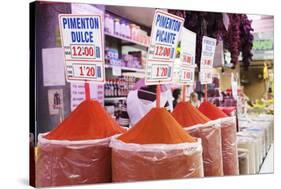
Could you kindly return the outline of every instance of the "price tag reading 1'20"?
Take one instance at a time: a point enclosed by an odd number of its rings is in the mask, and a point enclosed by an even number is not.
[[[152,65],[151,71],[152,73],[152,77],[155,79],[164,79],[169,77],[170,75],[170,66],[166,64],[154,64],[156,65]]]
[[[87,64],[79,63],[76,63],[72,64],[73,71],[72,73],[72,77],[81,78],[81,79],[96,78],[100,76],[101,74],[101,67],[93,64]]]

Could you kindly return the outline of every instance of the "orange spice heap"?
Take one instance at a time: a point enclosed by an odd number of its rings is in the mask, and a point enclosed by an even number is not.
[[[126,133],[117,138],[122,141],[127,143],[148,144],[174,144],[188,142],[196,142],[196,139],[189,135],[183,130],[181,126],[170,114],[165,108],[154,108],[148,112],[137,124]]]
[[[213,104],[212,104],[209,102],[204,102],[200,105],[199,110],[199,111],[209,118],[209,119],[214,120],[221,118],[228,117],[223,111],[218,108]]]
[[[80,140],[86,140],[99,139],[109,137],[116,134],[124,132],[125,130],[119,126],[116,122],[104,109],[99,102],[92,100],[85,100],[72,112],[71,112],[67,118],[48,134],[44,137],[50,140],[69,140],[73,141]]]
[[[204,124],[211,120],[204,115],[196,108],[191,104],[188,102],[181,102],[177,104],[172,113],[172,116],[176,119],[178,123],[184,127],[188,127],[193,126],[199,124]]]

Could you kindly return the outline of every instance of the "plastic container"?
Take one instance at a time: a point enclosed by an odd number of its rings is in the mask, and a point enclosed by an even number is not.
[[[112,147],[112,178],[113,182],[123,182],[148,180],[167,179],[198,177],[203,177],[204,175],[203,169],[202,150],[201,140],[191,136],[184,131],[180,125],[165,108],[153,108],[131,128],[125,133],[111,140],[110,147]]]
[[[249,153],[247,149],[242,148],[238,148],[239,165],[239,174],[242,175],[246,175],[250,174],[249,169],[249,162],[250,164],[249,157]]]
[[[109,147],[110,138],[82,141],[71,141],[53,140],[49,140],[43,137],[43,136],[47,134],[40,134],[38,138],[38,154],[36,166],[36,186],[40,187],[49,186],[58,186],[80,184],[103,183],[111,181],[111,150]]]
[[[114,34],[118,36],[121,36],[121,29],[120,20],[117,18],[115,18],[114,21]]]
[[[215,124],[215,123],[211,121],[205,124],[200,124],[190,127],[184,128],[185,132],[186,131],[192,136],[199,138],[201,138],[202,142],[203,152],[204,176],[223,176],[223,163],[222,156],[221,135],[221,131],[220,126]]]
[[[216,121],[219,122],[221,126],[222,145],[223,163],[224,175],[239,175],[239,168],[238,155],[236,139],[236,121],[235,117],[227,117],[219,119]]]
[[[146,180],[169,179],[184,178],[199,177],[203,177],[202,147],[200,138],[197,143],[165,144],[140,144],[126,143],[121,141],[117,139],[112,139],[110,145],[112,149],[112,178],[113,182],[119,182],[142,181]]]
[[[249,167],[249,173],[247,174],[255,174],[256,172],[256,143],[254,138],[249,136],[247,133],[245,133],[241,132],[237,134],[238,136],[237,140],[238,148],[248,149]]]

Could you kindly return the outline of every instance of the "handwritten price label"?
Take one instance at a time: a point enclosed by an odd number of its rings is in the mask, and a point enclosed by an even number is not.
[[[169,74],[169,66],[167,65],[152,65],[152,77],[155,79],[164,79],[168,78]]]
[[[200,74],[200,78],[201,84],[208,84],[212,83],[213,76],[212,71],[213,70],[207,69],[201,69]]]
[[[192,56],[188,54],[184,54],[183,56],[182,54],[181,61],[183,65],[192,65],[193,63],[193,57]]]
[[[193,69],[185,69],[181,70],[180,78],[182,82],[192,81],[194,77],[194,73]]]
[[[79,64],[73,64],[73,77],[86,78],[84,79],[95,78],[97,77],[96,70],[96,65]]]
[[[202,59],[201,61],[201,65],[204,67],[212,67],[213,63],[213,60],[211,59]]]
[[[172,55],[173,57],[173,54],[174,50],[169,46],[163,45],[156,45],[154,51],[154,58],[167,59],[169,59]]]
[[[92,45],[71,45],[71,56],[72,58],[83,59],[95,59],[100,57],[100,52],[99,48]]]

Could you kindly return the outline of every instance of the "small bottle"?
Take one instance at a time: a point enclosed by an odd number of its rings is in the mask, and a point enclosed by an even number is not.
[[[114,21],[114,34],[120,36],[120,20],[117,18],[115,18]]]
[[[110,34],[114,34],[114,18],[110,15],[109,14],[108,21],[108,26],[109,32]]]
[[[109,19],[110,15],[106,13],[105,12],[104,21],[104,28],[105,32],[108,32],[108,34],[110,29],[108,28],[110,27],[109,24]]]
[[[141,31],[140,26],[136,25],[135,29],[136,27],[135,31],[136,39],[135,40],[139,42],[141,41]]]
[[[135,26],[137,25],[133,24],[130,24],[130,26],[131,36],[130,34],[131,38],[129,39],[135,40],[136,35],[135,34]]]
[[[126,27],[125,20],[120,20],[120,36],[126,38]]]

